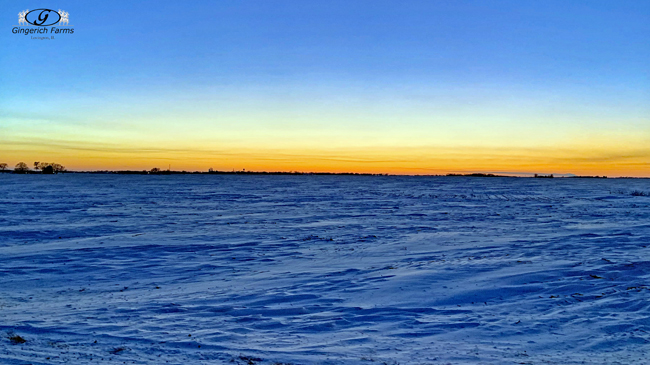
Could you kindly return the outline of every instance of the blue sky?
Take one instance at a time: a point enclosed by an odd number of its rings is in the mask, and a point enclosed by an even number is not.
[[[53,156],[76,168],[144,168],[161,160],[189,169],[237,168],[377,171],[426,173],[432,171],[488,171],[507,168],[523,172],[600,172],[642,175],[650,162],[650,72],[650,2],[636,1],[261,1],[126,2],[116,1],[93,4],[84,1],[32,2],[15,1],[3,7],[0,66],[0,147],[7,160]],[[55,36],[55,40],[32,40],[30,36],[10,33],[21,10],[43,8],[67,10],[74,34]],[[453,164],[435,159],[440,155],[451,156]],[[523,154],[529,158],[526,164],[518,159]],[[336,164],[332,160],[358,161]]]

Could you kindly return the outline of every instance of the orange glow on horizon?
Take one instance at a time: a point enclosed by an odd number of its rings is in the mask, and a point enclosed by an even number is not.
[[[268,171],[291,172],[376,173],[404,175],[438,175],[452,173],[492,173],[508,175],[553,174],[564,174],[610,176],[650,177],[650,165],[647,151],[611,154],[573,150],[505,148],[378,148],[298,151],[294,150],[235,150],[217,153],[208,153],[204,151],[141,151],[137,153],[116,151],[74,151],[52,148],[30,149],[16,149],[3,152],[2,162],[8,163],[10,169],[21,160],[31,166],[34,161],[59,162],[72,171],[125,170],[149,170],[155,167],[165,170],[170,166],[175,171],[206,171],[210,168],[220,171]]]

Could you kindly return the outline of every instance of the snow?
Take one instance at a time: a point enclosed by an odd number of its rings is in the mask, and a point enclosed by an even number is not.
[[[650,347],[650,197],[631,193],[650,192],[650,179],[566,179],[355,176],[246,176],[224,175],[141,176],[71,174],[50,176],[1,174],[0,183],[0,364],[11,364],[449,364],[649,364]],[[21,336],[25,343],[12,343],[10,336]]]

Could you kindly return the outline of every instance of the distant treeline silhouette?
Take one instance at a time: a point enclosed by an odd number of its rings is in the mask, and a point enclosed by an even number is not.
[[[584,176],[576,175],[573,175],[569,176],[565,176],[562,178],[580,178],[587,179],[602,178],[606,178],[608,177],[604,175],[602,176]],[[552,174],[548,175],[536,174],[533,176],[536,178],[553,178],[556,177]]]
[[[446,175],[447,176],[453,176],[472,177],[513,177],[515,176],[499,175],[493,174],[487,173],[489,174],[483,173],[478,173],[462,174],[458,174],[451,173]]]
[[[608,178],[608,177],[604,175],[602,176],[581,176],[575,175],[577,176],[568,176],[568,178],[573,178],[590,179],[603,179]]]
[[[372,176],[388,176],[389,174],[358,173],[346,172],[339,173],[329,172],[301,172],[295,171],[291,172],[275,171],[249,171],[243,170],[221,171],[210,169],[207,172],[203,171],[183,171],[163,170],[159,168],[154,168],[150,170],[124,170],[112,171],[108,170],[100,171],[89,171],[85,173],[100,174],[112,174],[135,175],[178,175],[189,174],[198,175],[202,174],[207,175],[349,175]]]
[[[355,176],[425,176],[470,177],[485,177],[489,178],[498,177],[516,178],[522,176],[517,176],[501,175],[489,173],[469,173],[465,174],[451,173],[444,175],[401,175],[382,173],[329,172],[269,171],[247,171],[244,169],[240,170],[222,171],[216,170],[209,168],[207,172],[203,171],[181,171],[165,170],[155,167],[149,170],[110,170],[88,171],[67,171],[66,167],[60,164],[52,162],[37,162],[33,162],[33,171],[25,162],[20,162],[15,166],[13,170],[8,170],[8,163],[0,163],[0,173],[37,174],[77,173],[100,174],[141,175],[174,175],[193,174],[224,175],[332,175]],[[607,178],[607,176],[590,176],[570,175],[568,176],[559,176],[563,178],[599,179]],[[533,178],[555,178],[554,174],[534,174]],[[623,178],[636,178],[634,177],[620,177]]]
[[[5,163],[0,163],[0,172],[11,172],[21,174],[32,174],[36,173],[45,174],[55,174],[62,173],[67,171],[64,165],[52,162],[33,162],[34,170],[31,170],[27,164],[23,162],[20,162],[16,164],[13,170],[7,170],[9,164]]]

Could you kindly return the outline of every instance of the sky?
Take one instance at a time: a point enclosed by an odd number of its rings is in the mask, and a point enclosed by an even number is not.
[[[196,171],[221,170],[310,171],[427,174],[485,172],[524,175],[538,173],[650,177],[650,2],[633,0],[391,1],[224,0],[216,1],[2,1],[0,20],[0,161],[12,166],[19,162],[48,161],[61,163],[71,170],[140,170],[154,167]],[[67,11],[73,34],[54,35],[54,39],[38,39],[39,35],[12,34],[21,10],[42,8]]]

